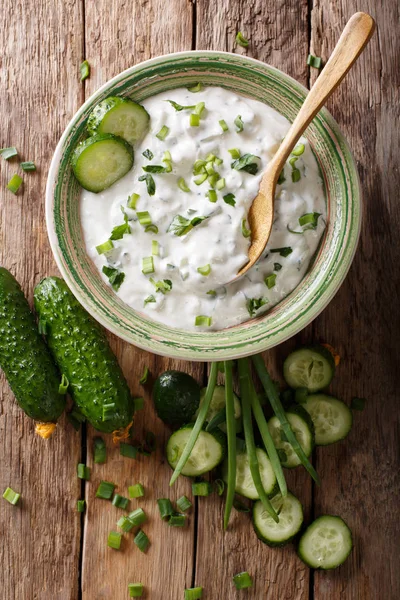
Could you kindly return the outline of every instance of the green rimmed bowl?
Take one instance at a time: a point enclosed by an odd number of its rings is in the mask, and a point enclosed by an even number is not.
[[[193,51],[171,54],[146,61],[123,72],[104,85],[86,101],[68,125],[57,147],[51,164],[46,191],[46,219],[50,242],[58,267],[73,293],[90,314],[108,329],[125,340],[148,351],[181,359],[212,361],[241,357],[263,351],[276,345],[298,332],[313,320],[331,300],[343,281],[351,264],[359,237],[361,217],[361,197],[357,169],[349,147],[337,124],[327,110],[322,110],[309,127],[306,134],[319,164],[325,183],[328,220],[326,231],[318,252],[307,275],[292,293],[265,315],[231,328],[217,332],[189,332],[165,326],[132,309],[119,299],[104,282],[85,250],[79,215],[80,188],[73,175],[70,163],[73,150],[84,135],[87,118],[96,104],[109,95],[129,96],[138,102],[158,93],[178,87],[190,86],[200,81],[206,85],[218,85],[266,103],[292,121],[305,98],[307,90],[293,79],[276,69],[256,60],[233,54],[209,51]]]

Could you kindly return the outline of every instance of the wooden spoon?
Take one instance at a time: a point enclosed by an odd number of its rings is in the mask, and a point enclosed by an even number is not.
[[[297,116],[278,150],[266,169],[262,178],[258,194],[254,200],[248,214],[248,220],[251,230],[251,245],[248,252],[249,261],[239,272],[234,281],[250,270],[261,256],[268,241],[273,223],[275,189],[280,174],[287,160],[299,139],[307,127],[332,93],[339,85],[370,39],[375,29],[375,23],[371,16],[365,13],[359,12],[351,16],[330,58],[306,98]]]

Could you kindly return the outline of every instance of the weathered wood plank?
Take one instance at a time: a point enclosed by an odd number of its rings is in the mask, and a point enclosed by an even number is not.
[[[169,497],[174,500],[184,493],[191,497],[189,481],[182,479],[171,489],[168,484],[171,473],[164,456],[164,446],[170,432],[156,416],[148,393],[149,385],[145,393],[145,409],[135,417],[134,438],[143,439],[144,430],[152,430],[157,435],[157,452],[150,457],[142,457],[136,461],[120,457],[118,449],[108,440],[109,457],[106,466],[95,465],[92,481],[87,485],[86,495],[89,506],[85,521],[82,588],[83,600],[89,600],[113,597],[126,598],[128,582],[141,581],[147,588],[147,597],[157,600],[182,597],[184,588],[191,585],[193,565],[194,531],[194,514],[190,519],[189,527],[182,530],[171,528],[159,518],[156,498]],[[102,0],[95,3],[86,1],[86,56],[91,65],[91,77],[86,83],[86,97],[108,79],[137,62],[168,52],[190,49],[192,44],[192,5],[184,0],[169,3],[142,0],[132,3],[119,2],[111,3]],[[104,501],[94,499],[96,488],[101,478],[119,483],[119,493],[126,494],[128,485],[138,482],[144,483],[146,495],[143,501],[131,501],[132,509],[141,505],[149,516],[149,522],[143,526],[152,543],[147,555],[142,555],[132,542],[132,534],[126,535],[124,551],[118,552],[106,547],[107,535],[122,512]],[[135,395],[143,395],[143,390],[138,382],[146,364],[155,376],[169,368],[188,371],[201,382],[203,375],[203,365],[172,361],[146,353],[110,336],[110,340]],[[92,462],[92,441],[96,433],[90,430],[88,434],[88,465]]]
[[[235,592],[231,576],[246,569],[254,576],[254,587],[247,592],[247,598],[275,600],[291,599],[306,600],[309,596],[309,572],[297,557],[293,547],[278,550],[266,547],[256,537],[248,515],[233,511],[232,523],[225,534],[222,530],[223,503],[213,498],[199,500],[197,557],[196,564],[196,583],[205,586],[207,597],[239,598],[242,592]],[[271,3],[257,1],[213,2],[198,0],[197,5],[197,49],[216,49],[239,52],[267,62],[290,74],[303,83],[307,83],[306,59],[308,52],[308,1]],[[311,504],[311,484],[309,476],[298,468],[295,472],[286,472],[289,488],[302,502],[308,514]],[[282,359],[293,345],[293,340],[264,355],[273,378],[278,379],[281,372]],[[240,29],[251,41],[248,49],[236,48],[235,35]],[[302,336],[310,336],[310,331]]]
[[[83,101],[83,90],[79,80],[79,68],[83,38],[82,6],[80,2],[55,0],[52,4],[39,0],[33,6],[28,0],[2,1],[2,27],[0,33],[0,113],[2,117],[0,147],[16,145],[20,157],[8,163],[1,158],[0,171],[0,264],[13,271],[31,300],[34,285],[44,276],[56,272],[47,238],[44,217],[44,195],[47,171],[53,151],[65,125]],[[18,407],[4,377],[0,373],[0,493],[9,485],[22,494],[22,502],[17,508],[0,501],[0,563],[2,567],[2,597],[6,600],[17,598],[22,600],[63,598],[73,600],[78,597],[78,578],[80,531],[80,520],[75,506],[80,494],[80,483],[76,477],[76,466],[80,456],[80,437],[63,418],[53,438],[46,442],[35,435],[33,423]],[[36,173],[24,174],[24,188],[16,197],[5,189],[6,183],[18,169],[19,160],[34,160],[39,168]]]
[[[332,391],[347,402],[354,396],[363,396],[368,400],[364,413],[355,413],[353,430],[346,442],[317,450],[317,466],[322,478],[322,487],[315,492],[315,515],[326,513],[339,514],[347,521],[354,534],[354,550],[349,560],[339,570],[328,573],[315,573],[315,599],[347,598],[362,600],[400,597],[400,580],[398,574],[399,543],[398,499],[400,495],[399,483],[398,422],[398,333],[400,329],[398,305],[400,246],[394,234],[400,223],[398,196],[400,181],[398,166],[400,141],[398,125],[400,114],[400,45],[394,24],[399,22],[399,4],[394,0],[380,3],[345,0],[334,3],[323,0],[316,0],[312,15],[312,53],[327,59],[347,20],[360,7],[373,15],[377,22],[377,32],[362,56],[332,99],[329,106],[349,140],[358,163],[365,203],[364,220],[360,244],[349,275],[337,296],[316,322],[315,332],[340,350],[342,361]]]

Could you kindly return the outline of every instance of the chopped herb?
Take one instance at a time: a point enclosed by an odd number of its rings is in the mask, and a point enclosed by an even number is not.
[[[203,327],[207,326],[207,327],[211,326],[212,322],[212,318],[207,316],[201,315],[195,317],[195,326]]]
[[[178,182],[178,187],[184,192],[190,192],[190,188],[187,185],[184,178],[182,176],[180,179],[179,177],[177,184]]]
[[[184,594],[184,600],[200,600],[203,596],[203,588],[201,587],[197,587],[195,588],[191,588],[185,589]]]
[[[277,181],[277,184],[282,185],[286,180],[285,176],[284,175],[284,169],[283,169],[280,174]]]
[[[146,365],[143,374],[139,380],[139,383],[143,385],[147,382],[148,378],[150,372],[148,367]]]
[[[275,261],[274,266],[274,271],[278,271],[277,272],[281,270],[282,269],[282,265],[280,263],[276,263]]]
[[[190,118],[190,126],[197,127],[200,125],[200,116],[199,114],[191,113]]]
[[[222,496],[224,492],[225,488],[225,483],[222,479],[218,479],[214,481],[214,485],[216,493],[220,496]]]
[[[111,531],[108,536],[107,543],[108,546],[114,549],[119,550],[121,545],[122,538],[122,534],[117,532]]]
[[[245,38],[243,34],[239,31],[236,36],[236,40],[237,44],[245,48],[247,48],[249,44],[249,40]]]
[[[229,131],[229,128],[225,120],[221,119],[220,121],[219,119],[219,125],[220,125],[223,132],[225,132]]]
[[[211,266],[212,265],[208,264],[202,267],[198,267],[197,270],[200,274],[204,276],[208,276],[211,272]]]
[[[21,162],[20,165],[23,171],[29,172],[30,171],[36,171],[36,167],[35,163],[30,161],[25,161],[27,162]]]
[[[233,577],[233,581],[235,586],[237,590],[246,589],[252,587],[253,583],[253,581],[251,577],[247,571],[246,572],[242,572],[234,576]]]
[[[239,158],[232,163],[231,164],[231,168],[239,171],[242,170],[253,175],[257,173],[259,168],[259,164],[255,161],[259,160],[259,157],[251,154],[244,154]]]
[[[144,257],[142,260],[142,273],[146,275],[149,274],[154,273],[154,263],[153,256],[149,256],[151,257]]]
[[[171,100],[167,100],[173,107],[175,110],[179,112],[180,111],[190,109],[195,109],[196,105],[190,105],[184,106],[177,103]]]
[[[93,441],[94,457],[94,463],[97,464],[104,464],[106,461],[106,445],[104,441],[101,437],[95,437]]]
[[[351,401],[351,409],[360,411],[364,410],[366,401],[365,398],[355,397],[353,397]]]
[[[246,219],[242,219],[241,227],[242,233],[242,235],[246,238],[250,237],[251,235],[251,230],[247,228],[247,223]]]
[[[118,240],[123,238],[124,234],[130,234],[131,232],[131,228],[128,221],[128,217],[124,212],[124,223],[113,228],[109,239],[112,240]]]
[[[128,493],[130,498],[136,498],[143,497],[144,495],[144,486],[140,483],[128,487]]]
[[[186,523],[186,515],[180,514],[173,514],[168,521],[169,526],[178,527],[184,527]]]
[[[142,597],[144,588],[143,584],[139,583],[131,583],[129,584],[128,585],[129,597],[133,598],[138,597]]]
[[[314,56],[310,54],[309,54],[307,58],[307,65],[313,67],[317,69],[320,69],[322,64],[322,59],[319,57]]]
[[[167,279],[156,281],[152,278],[150,278],[150,282],[155,286],[156,290],[156,292],[160,292],[163,294],[167,293],[167,292],[171,291],[172,287],[172,281],[168,279]]]
[[[83,81],[89,77],[90,73],[90,66],[87,60],[84,60],[80,65],[80,69],[81,81]]]
[[[3,499],[4,499],[8,502],[14,506],[17,504],[21,496],[21,495],[13,490],[9,487],[7,487],[3,494]]]
[[[299,218],[299,225],[303,227],[305,229],[316,229],[318,223],[318,219],[321,215],[320,213],[314,212],[312,213],[307,213],[303,215]]]
[[[12,193],[16,195],[23,181],[22,176],[21,178],[18,174],[14,174],[7,185],[7,189],[9,189]]]
[[[223,196],[223,198],[224,202],[229,205],[234,207],[236,203],[235,199],[235,195],[233,193],[229,193]]]
[[[69,381],[67,377],[63,374],[62,373],[61,383],[60,381],[59,390],[59,394],[63,395],[66,394],[67,391],[69,386]]]
[[[140,530],[135,537],[134,540],[135,545],[138,547],[141,552],[145,553],[147,550],[150,544],[149,538],[147,536],[142,530]]]
[[[137,447],[130,445],[131,444],[121,442],[120,445],[120,455],[126,457],[133,459],[135,459],[137,455],[138,451]]]
[[[118,291],[123,282],[125,278],[125,273],[115,268],[104,265],[102,268],[102,272],[108,277],[110,284],[114,290],[114,291]]]
[[[212,190],[208,190],[208,191],[206,194],[207,198],[208,196],[209,201],[213,203],[217,202],[217,193],[215,190],[211,189]]]
[[[159,509],[160,515],[162,520],[168,520],[174,513],[174,509],[170,500],[166,498],[159,498],[161,499],[157,499],[157,504]]]
[[[233,149],[229,149],[228,151],[230,154],[232,158],[232,159],[236,159],[240,158],[240,152],[238,148],[231,148]]]
[[[88,467],[84,464],[80,462],[77,466],[77,474],[78,478],[85,480],[90,480],[90,468]]]
[[[143,509],[139,508],[130,513],[128,516],[129,520],[133,523],[134,526],[138,526],[144,523],[147,519],[147,517]]]
[[[10,147],[6,148],[0,149],[0,153],[2,157],[6,160],[8,160],[13,157],[18,155],[18,152],[16,148],[14,147]]]
[[[156,137],[162,141],[166,138],[170,130],[169,129],[165,124],[156,135]]]
[[[198,482],[192,483],[192,492],[194,496],[208,496],[213,492],[212,487],[210,483],[206,481],[200,481],[202,482]]]
[[[107,252],[108,252],[114,248],[114,245],[112,241],[111,240],[107,240],[106,242],[95,247],[99,255],[103,254]]]
[[[83,499],[77,501],[77,510],[79,513],[83,513],[85,509],[85,500]]]
[[[260,308],[268,303],[268,299],[261,297],[259,298],[251,298],[247,299],[247,309],[251,317],[255,315],[256,313]]]
[[[102,420],[105,421],[110,420],[114,417],[115,411],[115,403],[111,403],[107,404],[103,404],[103,411]]]
[[[156,302],[156,298],[152,295],[147,296],[144,301],[144,306],[145,306],[149,303],[154,303]]]
[[[142,169],[147,173],[164,173],[166,172],[166,168],[164,166],[160,165],[146,165],[148,166],[143,166]]]
[[[151,174],[148,173],[148,174],[140,176],[138,179],[140,181],[145,181],[146,183],[147,191],[150,196],[152,196],[155,194],[156,188],[154,179]]]
[[[239,115],[235,118],[234,123],[235,124],[237,133],[239,133],[243,131],[244,129],[244,125],[242,119],[240,115]]]
[[[142,154],[143,156],[149,160],[152,160],[154,157],[154,155],[150,149],[146,149]]]
[[[128,505],[129,501],[129,499],[120,495],[117,493],[113,496],[112,504],[118,508],[126,509]]]
[[[167,231],[172,233],[177,236],[182,236],[187,234],[194,227],[198,225],[209,217],[202,216],[204,217],[195,217],[191,220],[187,219],[180,215],[176,215],[172,221]]]
[[[305,145],[301,143],[297,145],[296,146],[292,152],[292,156],[293,155],[297,157],[301,156],[304,153],[305,149]]]
[[[275,285],[276,281],[276,277],[277,277],[275,273],[273,273],[264,278],[264,282],[268,289],[272,289]]]
[[[112,497],[115,489],[116,485],[110,482],[105,481],[101,481],[98,488],[96,492],[96,497],[99,498],[107,500],[111,500]]]
[[[134,411],[141,410],[144,408],[144,398],[142,397],[137,397],[133,398],[134,407]]]
[[[136,210],[136,208],[137,202],[140,197],[140,195],[136,193],[134,193],[128,197],[127,206],[131,209]]]
[[[280,248],[272,249],[270,251],[273,253],[279,253],[281,257],[286,257],[292,253],[293,251],[291,247],[284,247]]]
[[[176,503],[178,507],[183,513],[192,507],[192,504],[188,498],[184,495],[178,499]]]
[[[200,92],[202,89],[202,85],[200,82],[195,85],[186,89],[191,92],[194,93]]]

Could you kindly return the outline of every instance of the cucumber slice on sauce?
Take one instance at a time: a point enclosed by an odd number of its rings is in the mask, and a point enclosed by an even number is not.
[[[128,98],[114,97],[109,97],[100,102],[93,110],[88,119],[87,128],[91,135],[111,133],[122,138],[132,145],[137,141],[143,138],[149,127],[149,115],[143,106],[134,102]]]
[[[286,545],[289,542],[297,535],[301,528],[303,523],[303,509],[299,500],[292,494],[288,492],[287,496],[283,498],[279,493],[271,499],[271,504],[279,516],[279,523],[275,522],[266,510],[260,500],[254,503],[253,510],[253,527],[259,539],[266,544],[273,547]]]
[[[343,519],[337,516],[324,515],[316,519],[307,529],[301,537],[298,548],[298,555],[309,567],[317,569],[332,569],[337,567],[343,563],[349,555],[352,549],[353,544],[351,531]]]
[[[332,354],[324,347],[320,345],[302,347],[288,355],[284,363],[283,370],[285,380],[290,387],[294,389],[301,388],[306,388],[310,394],[326,388],[330,384],[335,372],[335,363]]]
[[[308,458],[311,454],[315,443],[314,434],[314,427],[311,419],[308,413],[300,406],[294,405],[286,411],[287,419],[299,443]],[[268,421],[268,427],[273,440],[274,444],[277,449],[282,465],[287,468],[293,468],[301,464],[300,460],[294,451],[292,445],[286,441],[286,437],[282,429],[278,418],[275,416]]]
[[[347,436],[352,426],[352,415],[351,411],[347,405],[339,399],[323,394],[315,394],[307,397],[306,401],[301,405],[310,415],[314,425],[315,431],[315,441],[316,445],[326,445],[334,443],[343,439]]]
[[[82,187],[87,190],[96,193],[103,191],[125,175],[132,168],[134,157],[133,148],[123,139],[110,134],[99,135],[101,134],[90,137],[77,146],[72,157],[72,167],[76,178]]]
[[[247,498],[254,500],[259,499],[259,495],[255,487],[251,473],[248,457],[245,449],[237,447],[236,462],[236,479],[235,492]],[[261,479],[265,491],[268,496],[274,496],[277,490],[277,482],[275,474],[267,454],[263,449],[257,447],[256,454],[259,465]],[[228,463],[225,461],[222,468],[222,478],[227,484],[228,478]]]
[[[200,433],[188,460],[180,473],[185,476],[194,477],[202,475],[212,470],[223,460],[226,450],[226,439],[223,433],[217,430],[211,433],[202,430]],[[183,452],[192,430],[194,424],[189,424],[174,432],[170,437],[167,443],[166,453],[168,462],[172,469],[174,470]]]
[[[206,420],[209,424],[215,416],[223,410],[225,409],[225,386],[221,385],[215,386],[215,389],[211,401],[209,409],[206,416]],[[241,432],[242,428],[240,400],[235,393],[233,393],[234,403],[234,411],[236,430],[237,433]],[[196,413],[193,417],[193,421],[195,421],[205,396],[206,388],[202,388],[200,395],[200,406]],[[226,423],[224,422],[217,426],[226,434]]]

